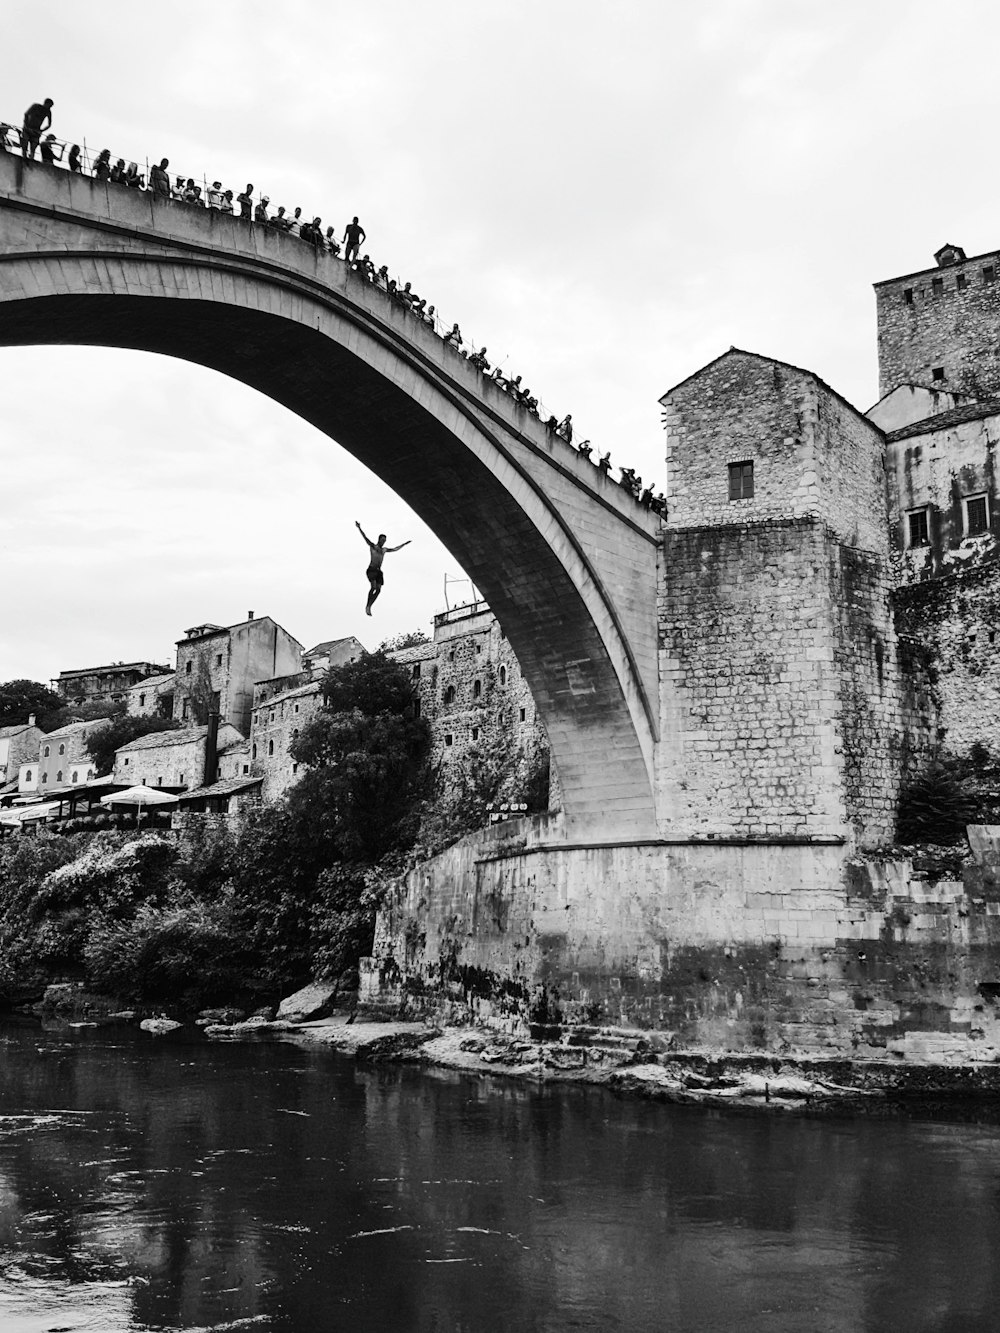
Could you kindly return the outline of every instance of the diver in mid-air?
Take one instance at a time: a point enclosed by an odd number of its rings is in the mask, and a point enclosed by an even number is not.
[[[406,545],[411,544],[409,540],[394,548],[385,547],[386,534],[379,534],[377,543],[372,542],[361,527],[360,523],[356,521],[356,526],[369,547],[370,559],[366,573],[369,583],[369,592],[365,610],[367,615],[371,616],[371,607],[380,594],[384,581],[382,566],[385,554],[399,551]]]

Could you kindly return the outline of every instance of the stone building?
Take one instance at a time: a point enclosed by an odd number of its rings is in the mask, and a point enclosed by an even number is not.
[[[26,723],[16,724],[0,727],[0,788],[16,781],[19,771],[23,764],[33,763],[39,752],[39,746],[43,738],[43,733],[35,724],[35,718],[33,714]]]
[[[301,671],[302,645],[268,616],[257,618],[250,612],[246,621],[229,627],[207,624],[192,627],[178,643],[173,708],[175,720],[204,724],[213,710],[245,736],[249,735],[255,685],[261,681]]]
[[[142,784],[177,791],[187,791],[225,779],[243,777],[244,751],[242,734],[229,723],[220,722],[214,747],[210,739],[210,727],[206,725],[153,733],[136,739],[116,750],[113,776],[114,782],[129,785]]]
[[[341,638],[322,642],[302,653],[302,670],[308,678],[314,678],[321,675],[331,667],[342,665],[355,661],[367,650],[354,635]]]
[[[69,704],[81,705],[95,702],[113,704],[125,703],[132,688],[145,679],[169,672],[169,666],[145,662],[111,663],[110,664],[84,669],[62,671],[57,679],[52,682],[52,688]]]
[[[315,716],[323,704],[320,680],[288,685],[278,682],[263,682],[256,692],[250,734],[250,773],[263,778],[262,797],[265,803],[280,798],[293,783],[300,770],[299,766],[289,753],[289,748],[307,722]]]
[[[126,710],[129,716],[140,717],[172,717],[174,700],[176,673],[170,672],[144,679],[129,689],[126,700]]]
[[[22,764],[19,773],[19,791],[43,793],[88,780],[96,775],[94,765],[87,751],[87,741],[90,736],[109,725],[109,718],[72,723],[40,737],[34,760]]]

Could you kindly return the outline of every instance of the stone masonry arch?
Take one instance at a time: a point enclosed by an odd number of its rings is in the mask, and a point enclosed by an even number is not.
[[[342,263],[295,240],[229,217],[0,154],[0,345],[69,344],[135,348],[190,360],[240,380],[281,403],[345,447],[404,498],[462,564],[499,617],[535,698],[559,770],[569,828],[637,837],[655,834],[651,773],[657,736],[656,580],[659,521],[482,375],[427,327]]]

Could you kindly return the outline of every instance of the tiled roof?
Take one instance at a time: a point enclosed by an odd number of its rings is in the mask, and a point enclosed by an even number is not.
[[[0,740],[11,737],[29,729],[30,724],[26,723],[16,724],[0,727]]]
[[[207,725],[192,728],[168,730],[147,734],[121,746],[117,752],[152,749],[160,747],[190,744],[206,738],[208,731]]]
[[[110,724],[111,718],[101,718],[71,723],[45,735],[46,740],[67,736],[78,733],[85,734],[89,729]]]
[[[387,655],[390,659],[403,664],[426,660],[436,656],[438,651],[437,646],[432,641],[402,649],[390,651]]]
[[[261,700],[254,708],[255,712],[261,709],[266,709],[286,700],[320,693],[321,684],[318,680],[283,692],[278,693]]]
[[[167,683],[176,681],[176,673],[172,672],[167,674],[148,677],[140,681],[134,686],[130,688],[133,692],[151,688],[155,688]]]
[[[221,780],[206,787],[197,788],[182,795],[178,798],[179,803],[184,803],[205,797],[213,797],[231,794],[258,786],[263,783],[263,777],[242,777]]]
[[[918,435],[932,433],[969,421],[1000,415],[1000,400],[994,399],[988,401],[969,404],[946,411],[887,433],[886,438],[890,442]]]
[[[354,636],[344,636],[337,639],[321,642],[314,647],[303,653],[303,657],[308,657],[328,652],[339,645],[354,642],[358,642]]]

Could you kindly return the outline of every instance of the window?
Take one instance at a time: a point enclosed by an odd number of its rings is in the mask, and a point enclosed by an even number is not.
[[[411,670],[411,675],[412,679],[419,679],[421,672],[421,665],[419,662],[413,664]]]
[[[989,531],[989,523],[988,500],[986,494],[966,497],[964,501],[966,520],[966,536],[972,536],[981,534]]]
[[[421,716],[421,702],[419,698],[415,698],[413,702],[413,715],[415,719],[419,719]]]
[[[182,701],[182,719],[188,719],[190,714],[190,703],[189,699],[185,698]]]
[[[73,770],[71,777],[71,783],[75,785],[78,781],[79,775],[77,770]]]
[[[48,780],[48,776],[47,772],[44,772],[41,777],[41,781],[42,785],[47,784]]]
[[[730,501],[753,498],[754,492],[753,461],[748,461],[729,463],[729,497]]]
[[[272,710],[269,714],[269,723],[273,723],[275,720],[275,712]]]
[[[450,685],[445,688],[443,698],[443,702],[446,706],[454,704],[456,694],[455,685]]]
[[[932,367],[932,379],[935,381],[943,381],[945,378],[945,372],[944,367]]]
[[[50,746],[45,746],[43,752],[43,757],[50,757]]]
[[[242,767],[242,771],[243,775],[249,775],[249,765],[245,763]]]
[[[94,775],[94,771],[92,768],[88,768],[86,776],[86,780],[89,781],[93,779]]]
[[[499,677],[500,685],[503,686],[507,684],[507,669],[505,666],[501,666],[499,673]]]
[[[252,759],[256,761],[257,755],[257,747],[256,742],[252,747]]]
[[[483,649],[481,643],[477,642],[475,646],[475,651],[477,655],[481,654]]]
[[[65,745],[60,743],[58,752],[60,756],[65,755]]]
[[[451,747],[453,744],[453,735],[450,733],[446,733],[444,737],[444,743],[446,747]]]
[[[526,709],[522,706],[519,711],[519,718],[522,723],[526,721]]]
[[[932,295],[934,299],[938,299],[943,295],[944,289],[944,279],[936,277],[932,279]]]
[[[454,649],[449,651],[449,662],[454,662],[455,658],[455,653]]]
[[[33,775],[32,770],[28,769],[26,773],[25,778],[25,783],[30,784],[33,779]]]
[[[478,741],[480,733],[480,729],[477,727],[473,727],[471,730],[471,738],[473,742]]]
[[[216,655],[215,663],[217,667],[221,667],[223,664],[223,656],[221,652]]]
[[[274,751],[274,742],[272,738],[268,744],[268,755],[273,757]]]
[[[296,703],[294,706],[294,714],[298,714],[300,710],[299,704]]]
[[[184,775],[185,774],[181,773],[179,775],[179,785],[183,785],[185,780]]]
[[[965,291],[968,285],[967,276],[963,273],[959,273],[956,278],[956,289],[959,291]]]
[[[163,784],[163,780],[162,776],[158,776],[157,781],[157,786],[162,788]]]
[[[187,660],[185,667],[185,674],[189,675],[193,673],[192,672],[193,664],[191,660]]]
[[[63,778],[63,770],[58,770],[56,777],[56,782],[62,783]]]
[[[130,762],[130,758],[126,756],[123,762],[123,766],[129,766]]]
[[[908,543],[911,548],[929,545],[928,508],[924,507],[909,512],[907,516],[908,526]]]
[[[482,696],[482,681],[478,678],[474,680],[473,687],[473,698],[478,699]]]
[[[995,267],[991,265],[989,266],[984,266],[982,270],[983,281],[987,284],[992,284],[995,280]]]
[[[292,773],[293,775],[297,774],[298,766],[300,765],[296,762],[292,764]]]
[[[914,296],[913,295],[913,288],[904,289],[903,295],[904,303],[908,305],[913,305]]]
[[[140,693],[139,698],[139,707],[145,707],[146,697],[145,693]]]

